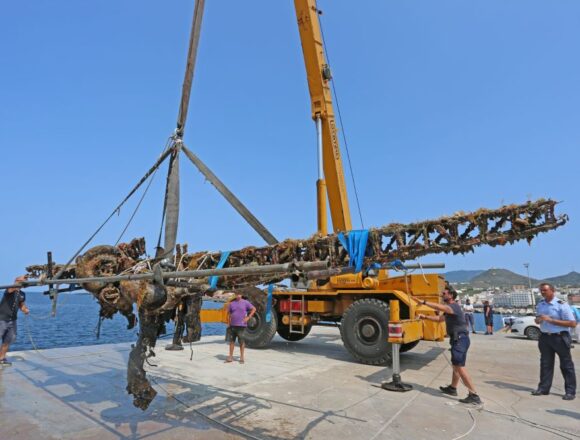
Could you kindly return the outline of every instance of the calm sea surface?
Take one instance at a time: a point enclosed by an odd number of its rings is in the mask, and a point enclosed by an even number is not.
[[[132,330],[127,330],[127,320],[117,312],[112,319],[105,319],[102,324],[99,339],[96,338],[96,328],[98,321],[99,305],[91,294],[60,294],[58,298],[57,314],[54,318],[50,316],[52,306],[51,302],[47,296],[37,292],[26,292],[26,301],[31,313],[27,316],[19,311],[17,341],[10,347],[10,351],[29,350],[35,348],[42,349],[60,347],[77,346],[126,342],[132,342],[137,340],[138,324]],[[214,335],[225,334],[225,325],[220,323],[202,324],[202,335]],[[223,303],[204,301],[204,308],[221,308]],[[168,322],[167,327],[167,337],[171,338],[174,331],[173,322]]]
[[[121,314],[116,314],[113,319],[104,320],[101,327],[100,338],[96,339],[96,328],[98,321],[99,306],[93,296],[88,294],[61,294],[58,299],[57,317],[50,317],[51,303],[47,296],[37,292],[28,292],[26,301],[30,310],[30,315],[26,316],[19,312],[17,341],[11,346],[10,351],[28,350],[36,348],[41,349],[61,347],[130,342],[136,341],[137,337],[138,325],[128,331],[126,327],[126,320]],[[220,323],[202,324],[202,335],[221,335],[225,333],[225,325]],[[477,312],[474,316],[477,331],[485,331],[483,314]],[[223,304],[204,300],[204,308],[221,308]],[[494,315],[494,326],[496,330],[502,328],[502,320],[500,315]],[[173,322],[168,322],[167,327],[167,337],[171,338],[174,330]]]

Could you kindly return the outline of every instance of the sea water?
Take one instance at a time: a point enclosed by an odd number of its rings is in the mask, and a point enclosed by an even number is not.
[[[38,292],[26,292],[26,303],[31,313],[27,316],[20,312],[17,320],[18,330],[17,339],[15,343],[11,345],[10,351],[54,348],[59,347],[78,346],[127,342],[137,341],[138,325],[128,331],[126,318],[118,313],[114,315],[112,319],[103,320],[100,331],[100,336],[97,340],[97,328],[100,306],[92,295],[86,293],[60,294],[57,303],[57,312],[55,317],[51,316],[52,304],[48,296]],[[202,335],[216,335],[225,334],[225,325],[220,323],[208,323],[202,325]],[[223,303],[204,301],[203,308],[221,308]],[[166,326],[167,330],[166,337],[171,338],[174,332],[174,324],[171,320]]]
[[[26,301],[31,313],[27,316],[19,311],[17,341],[10,347],[11,351],[103,344],[126,342],[132,342],[137,341],[138,325],[128,331],[125,317],[117,313],[113,318],[103,320],[100,331],[100,336],[97,340],[97,328],[100,306],[92,295],[84,293],[64,294],[59,295],[57,305],[57,313],[55,317],[51,316],[52,303],[47,296],[39,292],[27,292]],[[225,335],[225,325],[220,323],[202,324],[202,335]],[[485,333],[484,317],[482,313],[474,313],[476,331]],[[208,301],[204,301],[203,308],[217,309],[222,307],[223,303]],[[494,330],[502,329],[503,324],[501,315],[494,315]],[[174,330],[174,324],[171,320],[166,326],[166,337],[172,338]]]

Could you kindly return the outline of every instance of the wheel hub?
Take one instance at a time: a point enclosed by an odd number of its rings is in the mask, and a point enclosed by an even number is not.
[[[382,332],[380,324],[375,318],[371,317],[366,317],[357,322],[357,332],[359,336],[360,341],[367,345],[372,345],[376,343],[380,337]]]
[[[248,320],[247,325],[247,329],[251,331],[253,331],[257,329],[259,327],[260,323],[260,319],[255,315]]]
[[[361,330],[361,334],[366,338],[373,338],[376,332],[376,330],[373,325],[369,324],[371,323],[367,323],[362,326]]]

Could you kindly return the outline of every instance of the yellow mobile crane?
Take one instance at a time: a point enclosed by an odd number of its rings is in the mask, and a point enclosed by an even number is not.
[[[277,290],[272,292],[273,299],[268,319],[266,319],[266,297],[263,292],[253,292],[250,299],[258,307],[258,313],[249,321],[246,336],[247,344],[254,348],[267,347],[276,332],[287,341],[298,341],[306,337],[314,324],[321,322],[339,324],[342,339],[346,348],[358,361],[369,364],[385,364],[390,360],[392,351],[391,343],[401,344],[401,352],[408,351],[417,345],[420,340],[442,340],[445,334],[444,324],[414,319],[417,306],[409,294],[436,302],[444,284],[443,278],[435,274],[390,277],[386,269],[380,268],[372,271],[334,276],[324,280],[310,281],[304,289]],[[330,87],[331,72],[326,59],[319,19],[319,11],[314,0],[294,0],[295,8],[303,52],[312,107],[312,117],[315,122],[318,140],[317,220],[319,236],[327,236],[327,196],[334,233],[351,231],[352,226]],[[227,312],[203,310],[202,321],[206,322],[219,320],[227,322]],[[425,313],[433,313],[428,310],[421,310]]]

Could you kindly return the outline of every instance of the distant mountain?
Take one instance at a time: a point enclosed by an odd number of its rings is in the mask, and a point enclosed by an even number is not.
[[[491,287],[510,287],[514,285],[528,285],[528,279],[526,276],[520,275],[505,269],[493,268],[479,274],[471,279],[470,284],[476,287],[486,288]],[[540,280],[530,279],[532,285],[537,285]]]
[[[520,285],[527,286],[530,281],[533,287],[537,287],[541,281],[545,281],[555,285],[557,287],[564,287],[569,286],[576,287],[580,287],[580,273],[573,271],[565,275],[557,276],[540,280],[532,278],[528,280],[527,276],[521,275],[505,269],[497,268],[493,268],[488,270],[464,270],[450,271],[444,274],[445,280],[451,283],[464,283],[472,286],[481,288],[502,287],[510,288],[514,285]]]
[[[485,271],[483,270],[456,270],[454,271],[449,271],[444,274],[445,280],[451,283],[468,283],[475,277]]]
[[[568,274],[549,278],[545,279],[545,281],[549,282],[557,286],[580,286],[580,273],[573,271]]]

